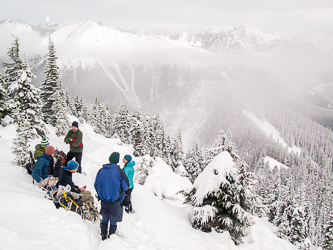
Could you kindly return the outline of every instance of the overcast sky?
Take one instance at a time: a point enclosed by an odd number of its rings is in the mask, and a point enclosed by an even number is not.
[[[20,19],[34,25],[42,23],[47,16],[55,23],[65,24],[90,19],[101,22],[105,25],[112,27],[122,26],[133,29],[172,31],[200,31],[209,29],[228,30],[241,25],[258,28],[263,31],[271,31],[288,35],[298,35],[321,32],[333,31],[333,0],[163,0],[57,0],[14,0],[6,1],[2,0],[0,11],[0,19]]]

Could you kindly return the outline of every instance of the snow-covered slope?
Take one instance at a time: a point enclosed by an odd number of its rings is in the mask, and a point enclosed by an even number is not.
[[[1,249],[24,249],[28,250],[55,249],[88,249],[168,249],[172,250],[181,249],[197,250],[206,249],[220,249],[257,250],[261,249],[276,250],[291,250],[297,248],[290,243],[278,238],[273,233],[277,230],[265,219],[256,218],[256,224],[252,229],[244,244],[236,247],[227,232],[220,234],[215,232],[205,233],[192,228],[189,219],[190,207],[182,205],[183,198],[176,193],[180,190],[189,187],[189,181],[172,172],[170,167],[160,160],[155,162],[148,183],[142,186],[136,183],[133,193],[133,200],[134,214],[124,214],[123,222],[119,223],[117,233],[107,240],[101,242],[99,224],[94,224],[89,221],[83,221],[78,214],[61,209],[56,209],[52,202],[44,197],[44,192],[32,184],[31,177],[25,173],[23,168],[16,166],[13,162],[14,156],[11,152],[12,140],[15,136],[15,128],[12,124],[6,127],[0,127],[0,197],[2,201],[0,221],[0,243]],[[94,133],[92,128],[86,124],[79,124],[84,136],[84,149],[82,163],[83,169],[86,175],[74,174],[74,182],[80,186],[87,185],[87,189],[95,194],[93,183],[97,172],[113,150],[118,151],[122,156],[132,152],[132,147],[128,145],[122,145],[118,139],[108,139]],[[47,126],[51,133],[48,137],[51,144],[57,148],[67,152],[67,146],[63,141],[63,137],[57,138],[54,134],[54,128]],[[31,145],[31,149],[40,140],[36,140]],[[134,159],[139,165],[141,158]]]

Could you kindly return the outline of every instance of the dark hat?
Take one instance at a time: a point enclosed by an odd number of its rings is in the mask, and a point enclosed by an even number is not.
[[[118,152],[114,152],[110,155],[109,160],[110,161],[108,162],[113,163],[117,164],[119,161],[119,156],[120,156]]]
[[[130,162],[132,159],[133,158],[129,155],[125,155],[124,158],[127,162]]]
[[[44,151],[46,155],[50,156],[53,155],[54,151],[55,153],[55,148],[52,146],[48,146],[44,149],[46,150]]]
[[[78,128],[78,122],[74,121],[72,124],[72,126],[74,126]]]
[[[79,167],[79,163],[74,160],[70,160],[67,164],[66,168],[65,166],[64,169],[73,170]]]

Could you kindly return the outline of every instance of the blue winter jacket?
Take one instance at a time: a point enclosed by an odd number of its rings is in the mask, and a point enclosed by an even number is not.
[[[135,163],[134,161],[129,161],[131,162],[128,162],[124,168],[123,168],[127,177],[128,177],[129,183],[129,188],[133,188],[134,187],[133,180],[134,174],[134,170],[133,165],[134,167]]]
[[[104,163],[103,167],[97,174],[94,185],[96,191],[101,200],[111,202],[118,200],[123,201],[125,195],[125,191],[128,190],[129,182],[127,177],[124,171],[117,165],[113,163],[105,164]]]
[[[32,174],[33,178],[39,183],[44,179],[48,177],[47,173],[46,175],[47,168],[49,164],[49,161],[51,156],[49,156],[44,153],[42,156],[38,157],[37,156],[37,161],[34,168],[33,167]]]

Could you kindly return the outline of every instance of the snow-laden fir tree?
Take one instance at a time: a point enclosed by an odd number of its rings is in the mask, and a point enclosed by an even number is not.
[[[154,157],[159,157],[163,158],[163,150],[165,139],[165,134],[164,125],[158,114],[154,116],[153,116],[151,120],[150,121],[150,128],[151,134],[150,132],[149,138],[151,145],[152,153],[151,151],[151,156]]]
[[[184,193],[186,197],[186,203],[194,205],[190,216],[191,222],[193,227],[206,232],[214,231],[219,232],[229,231],[231,237],[236,244],[242,243],[242,238],[247,235],[249,229],[254,223],[252,214],[256,206],[262,206],[256,203],[259,201],[254,193],[256,182],[251,179],[251,174],[245,172],[239,163],[235,163],[229,152],[224,151],[215,157],[195,180],[192,190]]]
[[[126,143],[130,143],[130,118],[128,108],[127,110],[126,105],[121,104],[118,109],[119,110],[116,110],[113,116],[113,126],[114,132],[122,142]]]
[[[147,154],[142,157],[141,156],[141,161],[137,162],[136,164],[134,180],[135,183],[140,183],[138,184],[142,185],[145,183],[146,179],[151,172],[153,167],[154,163],[153,159],[148,155]]]
[[[55,96],[54,93],[61,91],[61,82],[59,72],[59,68],[56,62],[57,59],[55,50],[54,45],[49,37],[49,47],[48,45],[49,52],[46,63],[46,67],[44,73],[46,74],[45,78],[42,82],[40,88],[41,92],[40,96],[42,104],[42,110],[43,120],[47,123],[55,126],[57,122],[57,117],[55,112],[52,108],[53,103],[59,100],[53,99],[60,96],[57,93]],[[61,95],[60,98],[65,98]]]
[[[107,138],[111,138],[111,137],[113,133],[112,121],[112,117],[109,110],[108,105],[106,105],[103,109],[103,119],[102,119],[104,123],[104,127],[105,131],[104,134]],[[83,108],[82,110],[84,110]],[[84,109],[84,106],[83,107]]]
[[[46,134],[47,131],[44,125],[41,121],[42,117],[40,110],[39,90],[34,87],[31,83],[31,78],[35,77],[32,73],[29,66],[26,61],[19,57],[19,45],[18,40],[16,37],[13,44],[7,54],[13,62],[3,63],[5,69],[5,73],[4,77],[6,86],[8,91],[7,101],[10,105],[11,115],[13,121],[17,126],[17,136],[14,140],[13,147],[13,151],[16,156],[15,162],[19,165],[24,166],[29,160],[29,153],[28,149],[30,145],[30,141]]]
[[[100,101],[98,97],[96,97],[95,100],[94,104],[91,108],[89,114],[89,119],[90,123],[94,129],[95,132],[100,134],[104,134],[105,130],[102,113],[103,113],[103,108]],[[74,105],[75,107],[75,102]]]
[[[75,110],[74,104],[72,103],[68,90],[66,90],[65,93],[65,100],[68,111],[69,116],[70,115],[74,115],[76,111]]]
[[[32,139],[36,139],[33,136],[35,132],[33,128],[30,125],[28,120],[22,119],[18,121],[17,127],[17,131],[16,129],[17,134],[15,138],[13,140],[13,144],[12,148],[15,155],[15,163],[20,166],[24,167],[26,164],[30,162],[30,158],[29,151],[30,143]]]
[[[73,115],[79,118],[81,117],[83,105],[83,97],[81,97],[77,94],[74,99],[74,104],[73,102],[74,109],[75,111]]]
[[[133,112],[133,113],[130,119],[130,123],[131,125],[130,130],[131,138],[131,142],[133,145],[134,150],[133,154],[138,157],[138,156],[142,156],[150,153],[147,143],[147,139],[148,133],[146,132],[147,130],[147,125],[146,120],[142,112],[137,107]]]
[[[329,216],[329,218],[324,227],[324,240],[322,245],[322,249],[325,250],[333,250],[333,214],[332,212]]]
[[[62,97],[65,95],[65,91],[60,88],[60,89],[55,92],[51,97],[51,98],[55,100],[52,105],[51,107],[53,111],[56,118],[55,129],[56,127],[56,134],[58,137],[66,135],[70,126],[70,124],[67,113],[68,113],[68,110],[66,104],[66,100]]]
[[[182,161],[183,163],[184,158],[184,154],[182,142],[181,132],[179,132],[174,140],[172,144],[171,157],[173,167],[177,170],[178,166],[182,165],[182,167],[184,167]],[[181,170],[182,172],[184,171],[182,170]]]
[[[7,115],[8,111],[7,102],[6,104],[7,96],[7,92],[4,87],[4,82],[2,78],[2,76],[0,73],[0,121]]]
[[[4,62],[3,65],[5,68],[4,82],[8,92],[7,98],[7,102],[10,106],[10,114],[15,124],[20,124],[22,119],[25,119],[31,128],[32,134],[28,136],[33,139],[38,137],[38,135],[43,137],[47,132],[45,127],[41,120],[42,120],[39,90],[34,87],[31,83],[31,78],[36,78],[31,71],[29,66],[26,61],[19,56],[19,46],[18,39],[15,37],[14,43],[7,53],[12,62]]]
[[[199,142],[196,142],[195,144],[190,150],[186,156],[185,160],[184,161],[184,166],[188,174],[188,176],[189,180],[193,183],[194,181],[204,168],[204,159],[203,154],[199,146]]]

